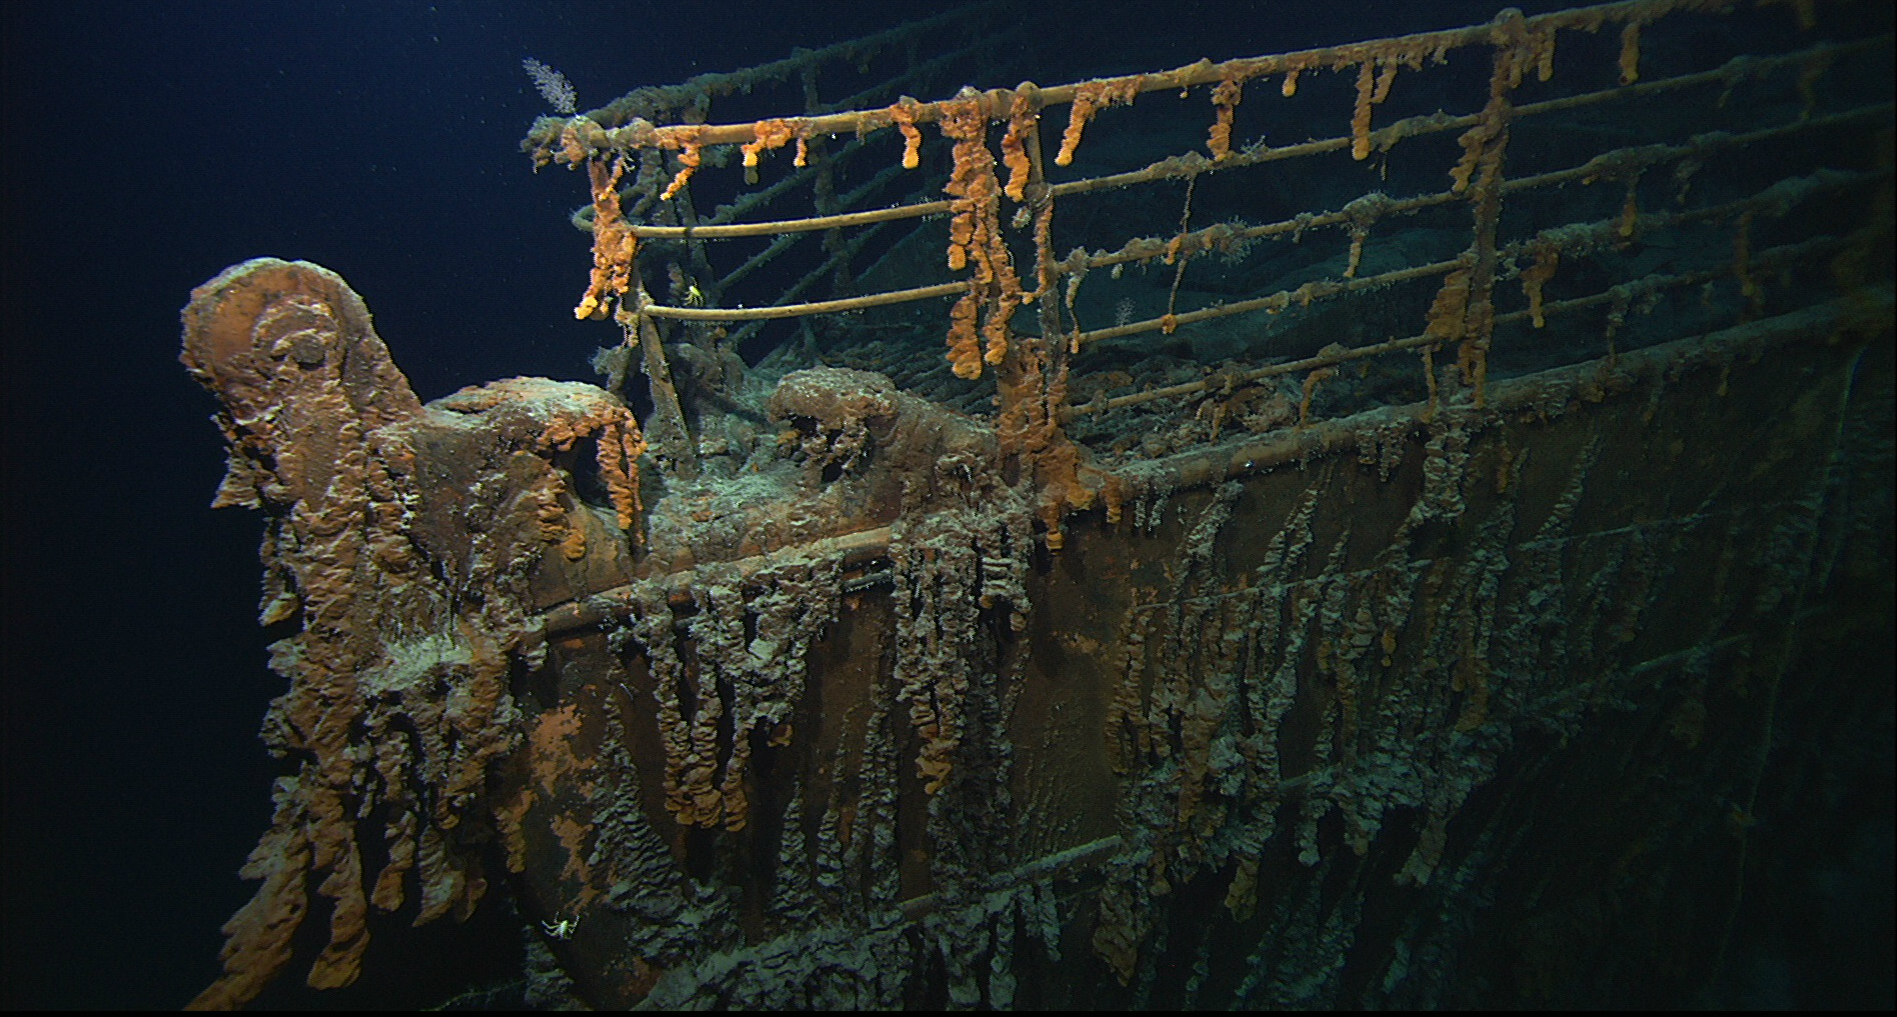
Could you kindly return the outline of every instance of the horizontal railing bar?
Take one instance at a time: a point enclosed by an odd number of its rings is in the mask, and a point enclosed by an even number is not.
[[[1248,384],[1265,378],[1308,371],[1429,345],[1444,345],[1454,342],[1427,333],[1263,367],[1241,372],[1215,372],[1204,379],[1066,406],[1062,411],[1062,420],[1168,398],[1197,394],[1211,388]],[[1545,318],[1613,301],[1628,295],[1703,283],[1732,274],[1734,266],[1729,262],[1713,268],[1669,276],[1651,276],[1589,295],[1544,303],[1542,310]],[[1808,259],[1825,250],[1846,245],[1849,238],[1823,237],[1753,252],[1751,262],[1762,265],[1778,261]],[[1495,315],[1496,325],[1513,323],[1529,318],[1532,312],[1525,309]]]
[[[1442,53],[1472,45],[1493,45],[1493,22],[1284,53],[1232,59],[1216,63],[1206,59],[1169,70],[1095,80],[1136,83],[1137,92],[1176,91],[1230,79],[1245,80],[1292,71],[1345,67],[1395,56]],[[1571,29],[1594,31],[1608,22],[1649,21],[1678,9],[1700,6],[1703,0],[1621,0],[1611,3],[1569,9],[1526,17],[1521,23],[1526,32]],[[741,144],[756,141],[756,122],[613,129],[606,132],[606,149]],[[790,119],[807,135],[861,133],[887,127],[894,123],[887,109],[866,109]],[[1083,86],[1096,83],[1090,80],[1036,89],[1041,106],[1070,103]],[[915,124],[938,120],[941,108],[954,100],[913,103],[908,110]]]
[[[1619,390],[1641,378],[1673,373],[1697,364],[1727,362],[1744,350],[1827,336],[1839,322],[1869,318],[1889,320],[1893,294],[1888,284],[1786,313],[1620,353],[1611,363],[1601,356],[1488,384],[1486,412],[1503,413],[1547,404],[1568,392]],[[1427,419],[1429,402],[1377,407],[1346,417],[1317,421],[1304,428],[1286,428],[1241,441],[1191,450],[1164,459],[1132,464],[1121,473],[1137,487],[1149,484],[1168,490],[1183,490],[1357,447],[1363,432],[1398,423]],[[1466,408],[1466,404],[1450,404],[1445,409]]]
[[[1282,311],[1295,302],[1301,306],[1339,294],[1370,289],[1428,276],[1444,274],[1464,265],[1463,258],[1456,258],[1364,277],[1337,281],[1310,281],[1293,290],[1281,290],[1267,296],[1177,314],[1172,317],[1174,327],[1260,310]],[[1161,317],[1080,333],[1073,341],[1078,345],[1164,329],[1167,318]]]
[[[695,226],[630,225],[633,234],[643,239],[723,239],[819,231],[948,213],[951,209],[949,200],[935,201],[877,209],[793,219],[751,223]]]
[[[1723,148],[1738,147],[1806,131],[1833,128],[1857,119],[1891,115],[1893,103],[1879,103],[1741,134],[1704,134],[1685,145],[1633,146],[1604,153],[1580,165],[1507,180],[1501,186],[1510,194],[1600,174],[1622,153],[1645,153],[1647,165]],[[881,304],[856,302],[889,295],[882,303],[891,304],[961,293],[966,283],[951,283],[955,290],[927,287],[832,301],[750,309],[687,308],[650,304],[645,311],[656,317],[709,321],[764,320],[860,309]],[[1311,284],[1251,300],[1177,314],[1174,326],[1262,309],[1289,307],[1288,300],[1306,301],[1428,274],[1438,266],[1420,266],[1412,269],[1333,284]],[[1056,278],[1077,272],[1163,256],[1171,238],[1136,238],[1117,251],[1102,255],[1083,255],[1054,264]],[[1352,221],[1348,210],[1304,215],[1231,232],[1232,237],[1248,239],[1339,225]],[[1379,210],[1379,216],[1404,214],[1465,199],[1447,190],[1389,201]],[[1080,333],[1079,344],[1164,329],[1164,317]],[[880,222],[948,211],[946,201],[849,214]],[[715,227],[633,227],[642,236],[703,238],[712,230],[747,229],[742,225]],[[800,229],[830,228],[846,215],[790,221]],[[1219,226],[1184,235],[1200,238]],[[1315,285],[1318,291],[1300,292]],[[1348,137],[1334,140],[1347,145]],[[786,225],[761,223],[748,226]]]
[[[1273,161],[1310,156],[1349,148],[1353,139],[1349,134],[1250,152],[1235,152],[1225,160],[1213,161],[1195,152],[1162,160],[1141,169],[1049,185],[1054,198],[1210,172],[1221,172]],[[821,230],[948,213],[950,203],[944,200],[833,215],[754,223],[691,227],[633,225],[631,230],[642,238],[677,238],[716,239]],[[1708,83],[1726,78],[1732,72],[1722,69],[1647,81],[1519,106],[1513,112],[1519,118]],[[1393,140],[1473,126],[1480,118],[1479,114],[1452,116],[1436,113],[1406,118],[1368,133],[1374,146]],[[1870,40],[1845,44],[1820,44],[1794,53],[1751,58],[1752,66],[1773,69],[1778,65],[1800,63],[1825,55],[1876,49],[1891,44],[1889,35]],[[1784,126],[1788,128],[1834,122],[1843,113]],[[1853,116],[1888,108],[1880,106],[1850,112]]]
[[[806,303],[755,308],[707,308],[644,304],[638,312],[649,316],[692,321],[749,321],[787,318],[818,314],[837,313],[933,298],[958,295],[968,290],[970,285],[966,280],[896,291],[888,291],[864,296]]]

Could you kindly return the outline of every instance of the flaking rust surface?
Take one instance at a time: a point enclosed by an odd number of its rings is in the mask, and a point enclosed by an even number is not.
[[[1825,583],[1835,564],[1889,551],[1831,518],[1865,451],[1841,438],[1855,392],[1889,372],[1852,334],[1798,336],[1738,359],[1678,359],[1604,382],[1493,389],[1491,409],[1450,401],[1431,414],[1335,424],[1305,456],[1174,488],[1164,478],[1200,475],[1185,459],[1113,481],[1126,496],[1116,525],[1094,510],[1070,513],[1059,551],[1034,536],[1039,500],[1002,477],[985,427],[895,392],[864,371],[792,374],[773,403],[786,431],[755,489],[786,491],[803,509],[701,519],[649,482],[662,528],[620,528],[597,444],[628,421],[616,400],[589,386],[516,378],[411,407],[340,279],[273,262],[253,268],[267,295],[201,303],[200,376],[226,400],[234,477],[221,497],[265,510],[269,610],[303,623],[276,658],[292,686],[272,729],[313,761],[280,791],[279,826],[258,849],[262,922],[233,921],[233,973],[213,990],[238,997],[290,959],[279,916],[301,917],[303,867],[325,874],[333,943],[312,978],[344,980],[362,960],[361,908],[400,909],[416,880],[425,917],[473,907],[490,883],[505,880],[579,997],[597,1006],[1408,1006],[1596,998],[1656,949],[1681,955],[1679,990],[1713,959],[1692,902],[1718,890],[1664,862],[1688,844],[1726,865],[1768,712],[1800,654],[1800,612],[1836,610]],[[394,865],[351,889],[352,857],[383,837]],[[244,347],[233,307],[261,322],[315,321]],[[1500,988],[1457,966],[1521,961],[1531,974]],[[307,333],[357,342],[368,368],[297,339]],[[320,705],[364,720],[324,742]],[[1561,961],[1577,941],[1607,951],[1585,971]],[[583,607],[591,620],[548,631],[546,618]],[[1620,953],[1605,946],[1616,922],[1637,930]],[[278,414],[253,393],[288,382]],[[709,505],[705,479],[682,495]]]
[[[989,610],[982,625],[1009,721],[997,740],[1010,760],[1009,856],[1021,863],[1117,835],[1140,860],[1121,877],[1142,887],[1122,910],[1072,912],[1060,963],[1046,949],[1017,959],[1055,980],[1044,998],[1127,1002],[1107,983],[1067,981],[1090,967],[1087,925],[1125,924],[1128,974],[1177,947],[1161,931],[1212,903],[1238,943],[1280,941],[1301,918],[1269,907],[1301,886],[1353,914],[1389,907],[1390,880],[1428,885],[1448,868],[1461,880],[1494,878],[1535,851],[1569,866],[1586,863],[1524,833],[1501,849],[1492,836],[1496,805],[1467,802],[1521,763],[1510,754],[1545,730],[1614,731],[1627,708],[1690,717],[1696,678],[1727,642],[1757,639],[1761,604],[1791,595],[1803,572],[1782,542],[1784,500],[1822,483],[1824,434],[1835,427],[1848,364],[1836,353],[1815,363],[1775,358],[1750,373],[1705,369],[1631,398],[1511,413],[1458,411],[1440,422],[1367,437],[1363,451],[1275,469],[1229,489],[1158,495],[1119,527],[1075,523],[1063,552],[1038,551],[1027,591],[1034,610],[1020,633]],[[828,836],[841,854],[870,824],[857,809],[865,727],[893,688],[886,589],[857,592],[809,653],[811,679],[790,748],[759,771],[752,816],[800,803],[800,838],[818,856]],[[803,933],[770,914],[784,832],[763,819],[725,848],[676,830],[671,842],[703,878],[731,886],[747,913],[730,942],[792,943]],[[946,890],[929,860],[944,836],[992,836],[993,831],[930,819],[931,797],[908,765],[897,773],[896,882],[905,901]],[[1248,723],[1271,680],[1288,663],[1295,693],[1269,732]],[[1307,964],[1344,962],[1339,930],[1313,928]],[[1427,975],[1382,969],[1366,1000]],[[1301,526],[1308,532],[1295,568],[1272,538]],[[758,1001],[736,984],[698,986],[699,999]],[[1278,589],[1275,641],[1259,644],[1267,588]],[[1635,779],[1637,760],[1621,751],[1590,764]],[[1309,883],[1338,868],[1364,871],[1338,891]],[[1261,737],[1280,758],[1270,781],[1254,771]],[[895,758],[914,760],[917,740],[894,723]],[[1294,659],[1273,659],[1294,627],[1305,633]],[[823,801],[842,802],[835,827],[813,815]],[[627,983],[603,987],[611,999],[637,998]],[[817,913],[840,919],[849,910],[826,898]],[[1277,815],[1256,845],[1261,810]],[[1390,938],[1378,966],[1405,951]],[[1474,869],[1476,849],[1503,854]],[[1726,748],[1742,752],[1743,734],[1728,732]],[[851,876],[873,883],[880,873],[860,866]],[[1238,999],[1263,987],[1225,985]],[[1638,482],[1660,470],[1668,485]]]

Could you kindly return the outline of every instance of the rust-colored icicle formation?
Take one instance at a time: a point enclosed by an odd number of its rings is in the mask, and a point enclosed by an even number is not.
[[[277,781],[275,819],[242,871],[263,885],[226,926],[225,974],[194,1001],[195,1008],[225,1008],[247,1003],[289,961],[294,938],[311,905],[309,888],[331,900],[328,943],[307,975],[315,988],[353,983],[368,939],[367,914],[402,909],[411,887],[420,891],[418,923],[452,913],[464,918],[486,892],[480,846],[491,834],[485,786],[490,766],[517,741],[517,714],[507,681],[512,659],[537,667],[526,585],[545,548],[562,560],[583,556],[589,529],[599,538],[611,527],[577,505],[553,459],[583,438],[597,439],[596,460],[621,523],[636,525],[638,426],[618,400],[591,386],[523,378],[472,388],[423,407],[391,361],[360,298],[336,275],[309,263],[259,259],[233,267],[198,289],[184,312],[184,363],[224,404],[218,420],[230,447],[230,469],[213,504],[255,508],[265,514],[263,624],[293,623],[297,631],[273,645],[271,667],[291,683],[264,723],[272,750],[303,760],[296,773]],[[364,872],[364,858],[385,855],[380,872]]]

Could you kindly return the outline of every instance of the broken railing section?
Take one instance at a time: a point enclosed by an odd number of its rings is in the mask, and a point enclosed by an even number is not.
[[[545,658],[532,594],[586,587],[582,561],[626,563],[626,532],[639,526],[638,461],[644,450],[636,420],[616,399],[591,386],[521,378],[469,389],[423,406],[390,360],[360,298],[335,274],[309,263],[259,259],[233,267],[198,289],[184,312],[184,363],[222,402],[217,419],[229,445],[231,466],[214,505],[252,507],[264,514],[262,624],[290,624],[295,632],[272,645],[271,667],[290,683],[264,721],[265,742],[295,768],[276,783],[276,817],[242,871],[263,884],[226,927],[225,974],[193,1003],[208,1008],[243,1005],[285,965],[314,891],[329,900],[329,941],[307,975],[314,987],[348,986],[360,971],[370,910],[399,911],[417,887],[416,922],[469,913],[488,888],[479,858],[492,833],[489,770],[516,745],[518,713],[509,682],[516,668],[534,669]],[[585,441],[611,501],[611,518],[580,505],[563,478]],[[386,857],[380,872],[365,872],[365,857]]]

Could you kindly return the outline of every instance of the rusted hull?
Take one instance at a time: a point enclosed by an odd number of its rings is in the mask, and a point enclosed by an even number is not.
[[[1169,493],[1150,486],[1117,526],[1071,519],[1066,549],[1034,551],[1022,609],[1019,600],[979,607],[978,575],[956,584],[903,556],[905,538],[929,547],[927,519],[898,534],[889,557],[826,573],[819,561],[779,565],[809,596],[837,598],[811,632],[799,697],[774,724],[747,727],[748,755],[734,763],[748,665],[728,656],[781,609],[751,599],[769,592],[720,582],[716,569],[631,599],[631,619],[555,637],[526,746],[504,781],[523,818],[522,883],[530,911],[572,933],[548,943],[582,998],[601,1006],[1463,1006],[1684,998],[1716,972],[1749,828],[1774,804],[1760,799],[1774,728],[1793,710],[1808,722],[1852,723],[1847,713],[1889,697],[1877,674],[1835,665],[1853,642],[1887,627],[1889,536],[1851,529],[1881,482],[1851,434],[1888,384],[1888,353],[1859,339],[1781,336],[1741,360],[1651,358],[1650,370],[1541,381],[1511,406],[1443,409],[1432,424],[1393,416],[1356,428],[1355,447]],[[964,626],[944,625],[966,670],[938,677],[929,711],[903,691],[915,613],[953,587],[978,600]],[[681,826],[678,781],[718,796],[725,810],[708,826]],[[945,776],[931,771],[928,723],[952,713],[957,733]],[[656,679],[647,644],[669,631]]]

